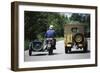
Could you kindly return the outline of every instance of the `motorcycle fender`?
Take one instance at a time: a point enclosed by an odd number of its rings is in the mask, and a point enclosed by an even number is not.
[[[51,44],[46,45],[48,46],[49,49],[51,46]]]

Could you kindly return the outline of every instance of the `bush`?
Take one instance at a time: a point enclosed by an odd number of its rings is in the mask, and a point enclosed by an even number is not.
[[[25,40],[24,43],[24,50],[28,50],[29,48],[29,42],[30,44],[29,40]]]

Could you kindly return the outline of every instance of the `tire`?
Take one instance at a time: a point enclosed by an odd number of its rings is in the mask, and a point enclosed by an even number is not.
[[[88,47],[87,43],[86,43],[83,49],[83,52],[87,52],[88,51]]]
[[[76,43],[80,43],[84,42],[84,35],[81,33],[76,33],[78,34],[74,35],[73,39]],[[80,38],[80,39],[79,40],[79,38]]]
[[[69,53],[71,53],[71,48],[69,48]]]
[[[68,48],[65,48],[65,52],[67,55],[68,51]]]
[[[29,56],[33,55],[32,54],[32,42],[30,42],[29,47]]]
[[[51,47],[48,51],[49,55],[53,55],[53,49]]]
[[[71,47],[65,47],[65,52],[66,54],[71,52]]]
[[[32,56],[32,51],[33,50],[29,49],[29,56]]]

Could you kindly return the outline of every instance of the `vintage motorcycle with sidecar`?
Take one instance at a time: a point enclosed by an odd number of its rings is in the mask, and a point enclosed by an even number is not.
[[[32,52],[48,52],[48,55],[52,55],[53,53],[54,48],[55,49],[54,47],[55,43],[54,45],[55,40],[54,42],[55,39],[51,38],[47,38],[47,39],[42,41],[38,40],[33,40],[35,41],[30,42],[29,47],[29,56],[32,56]]]

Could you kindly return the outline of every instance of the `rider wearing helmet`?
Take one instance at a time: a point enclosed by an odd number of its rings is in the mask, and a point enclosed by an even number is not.
[[[55,48],[56,44],[56,38],[55,40],[56,33],[54,29],[53,30],[53,25],[50,25],[50,26],[45,35],[46,38],[53,38],[54,40],[54,49],[56,49],[56,46]],[[47,42],[46,41],[46,43],[47,43]]]

